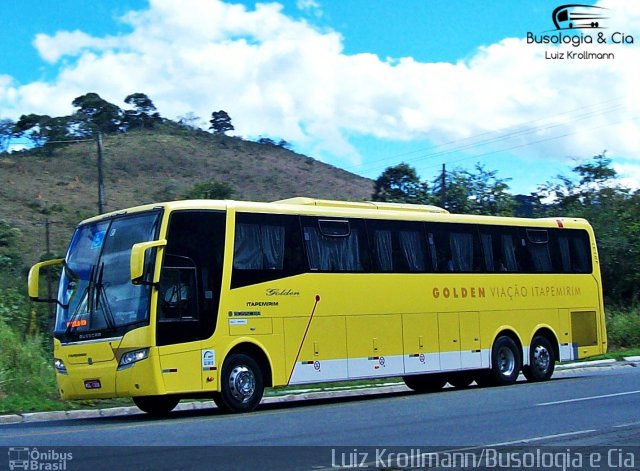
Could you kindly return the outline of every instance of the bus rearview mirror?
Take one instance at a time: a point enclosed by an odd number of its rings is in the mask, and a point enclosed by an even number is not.
[[[31,267],[28,277],[28,295],[32,301],[41,302],[50,302],[48,303],[58,302],[54,299],[41,299],[39,296],[39,281],[41,268],[61,265],[64,263],[64,259],[54,259],[37,263]]]
[[[158,247],[162,247],[166,246],[167,242],[166,240],[158,240],[156,241],[151,241],[134,244],[131,251],[130,266],[130,276],[133,284],[141,284],[143,276],[145,275],[144,271],[145,265],[145,254],[148,249]]]

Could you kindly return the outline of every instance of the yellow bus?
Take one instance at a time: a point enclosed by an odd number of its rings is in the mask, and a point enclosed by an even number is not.
[[[158,415],[170,412],[182,398],[211,398],[224,411],[243,412],[257,408],[265,388],[311,383],[398,376],[414,391],[435,391],[448,384],[463,388],[473,383],[503,385],[515,383],[521,371],[530,382],[550,379],[556,361],[579,359],[606,352],[607,342],[599,264],[593,230],[585,220],[564,218],[528,219],[450,214],[434,206],[368,202],[347,202],[294,198],[270,203],[204,200],[181,201],[131,208],[82,221],[74,233],[65,258],[37,263],[29,273],[29,294],[32,299],[57,303],[54,337],[54,359],[59,393],[63,399],[131,397],[141,410]],[[56,300],[39,299],[40,268],[52,265],[63,266]]]

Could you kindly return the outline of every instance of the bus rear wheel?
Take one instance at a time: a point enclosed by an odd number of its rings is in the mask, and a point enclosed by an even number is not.
[[[540,336],[535,336],[530,345],[529,365],[523,367],[523,373],[527,380],[531,382],[537,382],[549,380],[554,371],[556,358],[551,342],[546,337]]]
[[[221,382],[221,392],[219,398],[222,411],[228,411],[236,413],[241,412],[249,412],[255,409],[261,401],[264,391],[264,384],[263,375],[259,365],[251,356],[243,353],[237,353],[229,356],[222,369]],[[214,395],[214,400],[218,405],[218,397]]]
[[[141,410],[146,413],[157,416],[163,416],[168,414],[176,407],[180,400],[180,398],[175,396],[141,396],[137,397],[133,397],[134,404]]]
[[[512,384],[516,382],[522,366],[520,351],[514,340],[507,336],[500,336],[495,341],[492,349],[491,358],[491,365],[490,374],[492,382],[496,385],[501,386]]]
[[[444,375],[435,373],[437,374],[427,374],[403,376],[403,380],[407,387],[417,392],[423,393],[424,392],[434,392],[443,388],[447,381],[446,377]]]

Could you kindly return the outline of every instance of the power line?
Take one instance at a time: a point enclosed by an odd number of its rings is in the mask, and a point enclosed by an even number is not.
[[[377,168],[380,163],[388,162],[396,158],[417,154],[423,154],[415,158],[409,160],[413,162],[420,161],[431,158],[440,157],[486,145],[526,136],[532,134],[548,132],[553,129],[569,126],[573,123],[597,116],[601,116],[618,111],[624,106],[622,98],[615,98],[597,104],[587,105],[548,117],[534,120],[515,126],[496,131],[489,131],[465,138],[453,140],[445,143],[370,161],[364,167],[353,165],[344,167],[362,173]],[[568,115],[572,115],[571,122],[555,122]],[[431,149],[441,149],[427,154],[422,153]],[[535,123],[549,123],[543,126]],[[586,111],[576,115],[576,111]],[[519,145],[513,148],[523,147],[526,145]],[[540,141],[533,141],[529,144],[534,144]]]
[[[555,136],[538,140],[493,151],[490,151],[463,158],[449,162],[450,164],[488,156],[514,149],[526,147],[535,144],[552,141],[573,135],[583,131],[584,130],[578,130]],[[636,120],[640,119],[640,115],[632,118],[615,121],[600,125],[584,129],[587,130],[591,130],[598,129],[631,120]],[[437,165],[433,165],[424,168],[437,168]]]

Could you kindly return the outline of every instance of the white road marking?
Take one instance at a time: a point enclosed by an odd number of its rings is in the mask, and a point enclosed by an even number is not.
[[[496,443],[488,445],[482,447],[493,447],[504,446],[527,443],[549,439],[578,435],[590,433],[596,431],[596,429],[591,429],[587,430],[548,435],[522,439],[506,442]]]
[[[536,406],[544,406],[560,404],[585,401],[611,397],[613,397],[636,394],[640,394],[640,390],[636,390],[638,391],[633,391],[617,393],[595,396],[580,398],[565,400],[549,402],[536,404]]]

